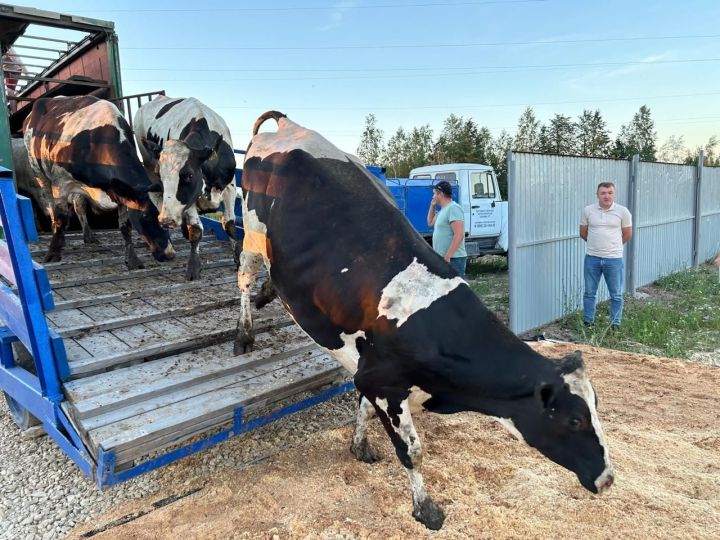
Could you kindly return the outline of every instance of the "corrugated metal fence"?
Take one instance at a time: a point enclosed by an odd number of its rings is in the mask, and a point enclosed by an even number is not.
[[[616,202],[629,208],[633,215],[633,238],[626,249],[626,291],[630,292],[663,276],[707,259],[720,248],[720,168],[713,168],[638,161],[637,155],[634,160],[618,160],[510,152],[508,156],[510,295],[510,327],[518,334],[550,322],[580,308],[582,304],[584,243],[577,234],[582,207],[597,201],[595,194],[598,182],[611,181],[616,185]],[[603,282],[598,294],[599,301],[607,299],[608,294]],[[694,219],[699,212],[701,220]]]

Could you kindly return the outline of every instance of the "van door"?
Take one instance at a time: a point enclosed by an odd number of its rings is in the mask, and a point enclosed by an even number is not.
[[[471,210],[470,236],[490,237],[499,235],[501,230],[501,212],[495,202],[499,197],[495,189],[495,184],[491,171],[469,171],[468,182],[468,193],[470,194]]]

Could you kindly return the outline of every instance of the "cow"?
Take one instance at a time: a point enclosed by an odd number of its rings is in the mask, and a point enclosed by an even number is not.
[[[197,280],[200,275],[199,243],[204,229],[197,213],[215,210],[223,203],[223,225],[230,239],[236,264],[238,264],[241,244],[237,242],[235,209],[236,191],[234,180],[236,164],[229,130],[223,119],[215,112],[195,98],[174,98],[159,96],[138,109],[134,119],[134,130],[142,158],[151,180],[162,185],[162,198],[160,220],[163,226],[172,228],[182,223],[182,234],[191,241],[191,252],[186,274],[186,280]]]
[[[90,202],[95,209],[104,212],[118,207],[120,230],[124,240],[127,266],[130,270],[144,267],[134,250],[131,235],[133,226],[142,235],[156,260],[165,261],[174,258],[175,253],[167,231],[159,225],[159,214],[149,195],[152,185],[138,157],[130,126],[114,104],[91,96],[58,97],[37,99],[24,123],[24,140],[44,211],[51,221],[53,234],[45,262],[60,261],[65,243],[64,232],[69,217],[68,203],[79,199]]]
[[[445,515],[425,490],[421,471],[422,449],[411,415],[421,410],[444,414],[472,411],[495,417],[514,435],[575,474],[583,487],[596,494],[611,486],[615,478],[597,411],[597,400],[579,351],[553,362],[516,337],[483,303],[462,278],[417,234],[387,193],[354,156],[342,152],[316,132],[301,127],[281,113],[271,110],[256,121],[244,165],[242,210],[245,233],[238,278],[241,295],[241,309],[235,346],[236,355],[251,350],[254,339],[249,290],[258,269],[264,262],[275,292],[297,325],[350,372],[361,399],[350,451],[361,461],[371,463],[377,459],[366,438],[367,420],[378,415],[410,480],[414,518],[434,531],[442,526]],[[269,118],[278,123],[278,131],[258,134],[258,127]]]

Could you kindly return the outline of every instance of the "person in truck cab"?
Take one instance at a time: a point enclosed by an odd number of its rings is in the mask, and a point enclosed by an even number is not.
[[[441,181],[433,186],[433,195],[427,217],[427,225],[433,227],[432,243],[433,249],[445,259],[457,272],[461,277],[465,276],[467,257],[464,235],[464,216],[462,208],[459,204],[452,200],[452,188],[449,182]],[[436,206],[440,206],[440,210],[436,211]]]

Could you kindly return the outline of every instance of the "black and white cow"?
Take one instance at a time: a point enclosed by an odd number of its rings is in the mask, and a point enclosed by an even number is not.
[[[126,247],[126,262],[129,270],[143,267],[132,246],[131,232],[133,225],[145,240],[156,260],[163,261],[174,258],[175,254],[167,231],[160,226],[158,219],[159,215],[149,196],[152,185],[138,157],[130,126],[113,103],[90,96],[59,97],[38,99],[24,124],[24,139],[30,164],[38,186],[43,210],[51,218],[53,235],[45,262],[59,261],[65,244],[64,231],[69,218],[68,203],[82,198],[100,211],[107,211],[118,207],[120,228]]]
[[[358,459],[369,463],[377,460],[366,439],[367,420],[378,414],[410,479],[415,518],[433,530],[441,527],[445,516],[425,490],[420,467],[423,455],[411,414],[421,409],[444,414],[470,410],[497,417],[510,432],[555,462],[574,472],[583,486],[595,494],[612,485],[614,474],[596,407],[596,397],[579,352],[553,362],[524,344],[490,312],[462,278],[416,233],[389,196],[355,157],[344,153],[315,132],[303,128],[274,111],[261,116],[255,126],[243,170],[243,218],[245,233],[238,280],[242,295],[236,354],[251,349],[254,338],[250,308],[249,288],[259,267],[265,263],[279,298],[302,329],[352,373],[361,399],[351,450]],[[278,132],[257,134],[260,123],[269,118],[277,120]]]
[[[189,281],[200,277],[199,243],[203,230],[198,212],[217,210],[221,201],[224,205],[223,218],[224,228],[230,237],[235,261],[239,262],[240,245],[237,241],[235,222],[235,209],[236,190],[234,182],[235,160],[229,128],[219,115],[195,98],[173,98],[160,96],[139,108],[134,119],[134,128],[143,161],[150,176],[156,182],[161,182],[163,192],[160,219],[163,225],[170,228],[182,223],[182,233],[191,241],[191,253],[186,276]]]

